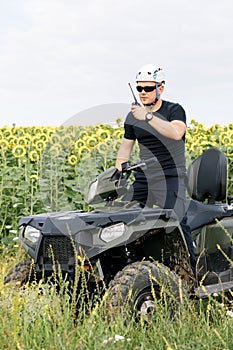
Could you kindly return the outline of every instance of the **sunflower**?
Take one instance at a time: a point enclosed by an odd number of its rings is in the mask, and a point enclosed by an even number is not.
[[[34,174],[33,173],[30,177],[30,179],[33,181],[31,182],[35,181],[33,182],[38,181],[38,175]]]
[[[206,132],[206,127],[203,125],[205,124],[199,123],[197,127],[197,129],[202,130],[200,131]]]
[[[111,132],[108,130],[101,129],[97,131],[97,135],[99,140],[101,141],[102,140],[110,139],[111,137]]]
[[[231,145],[232,141],[231,141],[230,137],[225,136],[224,138],[225,139],[221,141],[223,141],[223,146],[227,146],[226,147]]]
[[[80,139],[78,139],[74,144],[74,148],[77,150],[81,147],[85,146],[85,144],[86,144],[84,140]]]
[[[109,139],[107,139],[104,141],[106,144],[107,145],[110,147],[114,141],[115,140]]]
[[[70,155],[68,158],[68,163],[71,165],[75,165],[78,161],[78,159],[76,155]]]
[[[228,133],[226,132],[221,132],[219,136],[219,138],[221,141],[225,139],[224,138],[228,136]]]
[[[74,137],[75,133],[75,126],[74,125],[70,125],[66,127],[66,133],[70,134],[68,135],[73,135]]]
[[[48,134],[43,133],[43,134],[40,135],[40,140],[44,140],[42,141],[47,142],[49,138]]]
[[[25,136],[20,136],[17,141],[17,144],[22,146],[26,146],[24,147],[28,146],[29,142],[28,138]]]
[[[117,140],[113,143],[112,148],[114,151],[114,152],[118,152],[119,148],[121,144],[121,141],[119,140]]]
[[[46,134],[50,135],[56,132],[56,127],[50,127],[52,126],[48,127],[43,127],[41,130],[42,133],[48,135]]]
[[[31,131],[32,133],[32,135],[39,135],[43,132],[42,131],[41,127],[32,127]]]
[[[231,162],[233,166],[233,146],[231,145],[229,146],[228,146],[226,151],[228,152],[226,154],[229,158],[229,165]]]
[[[36,142],[40,140],[40,136],[31,136],[31,142],[34,147],[36,143]]]
[[[26,129],[22,127],[19,127],[15,129],[14,134],[15,134],[19,137],[25,136]]]
[[[13,134],[12,128],[9,128],[7,127],[3,129],[2,133],[6,139],[7,138],[8,138],[12,136]]]
[[[86,155],[90,152],[88,148],[84,145],[84,146],[79,147],[78,151],[78,155],[81,157],[87,156]]]
[[[98,144],[97,148],[100,153],[105,154],[106,154],[109,148],[109,147],[106,142],[102,142]]]
[[[7,139],[9,143],[9,146],[12,148],[17,145],[18,141],[18,138],[17,137],[12,135],[13,136],[8,137]]]
[[[200,140],[199,141],[203,140],[207,140],[207,135],[205,131],[201,131],[203,132],[199,132],[196,134],[196,138]]]
[[[46,146],[46,142],[40,139],[35,142],[35,146],[36,150],[41,151],[43,151],[44,150]]]
[[[198,125],[198,123],[195,119],[191,119],[190,122],[191,125],[196,126]]]
[[[87,138],[86,143],[87,147],[88,147],[92,148],[96,146],[98,142],[97,138],[92,137],[88,137],[90,138]]]
[[[34,151],[29,152],[29,158],[32,162],[36,162],[39,161],[40,157],[40,156],[37,151],[33,150]]]
[[[66,135],[62,137],[62,144],[67,147],[71,145],[72,141],[71,137],[68,135]]]
[[[215,132],[221,130],[221,128],[220,124],[215,124],[211,126],[210,126],[208,130],[210,130],[210,132]]]
[[[13,156],[16,158],[21,158],[25,156],[26,152],[26,151],[25,147],[20,145],[17,145],[13,147],[12,152]]]
[[[50,143],[55,144],[60,144],[61,140],[61,138],[59,134],[55,133],[51,135],[49,141]]]
[[[55,145],[49,148],[48,152],[52,158],[56,158],[60,155],[61,151],[61,147],[60,144],[56,144],[58,145]]]
[[[80,139],[84,138],[82,139],[84,139],[89,136],[88,133],[88,131],[86,130],[81,130],[80,132],[79,130],[78,137]]]
[[[228,135],[231,139],[233,142],[233,130],[229,130],[228,133]]]
[[[9,143],[6,139],[2,139],[1,141],[0,139],[0,150],[4,150],[4,151],[8,149],[9,145]]]
[[[191,143],[189,147],[189,151],[194,152],[195,153],[199,151],[200,144],[198,143],[200,142],[195,142]]]
[[[120,128],[116,130],[114,134],[115,137],[121,139],[122,138],[124,134],[124,130],[121,128],[120,130]]]

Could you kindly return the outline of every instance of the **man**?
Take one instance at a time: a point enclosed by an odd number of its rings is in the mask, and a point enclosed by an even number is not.
[[[123,139],[117,155],[116,167],[121,171],[121,164],[129,160],[136,140],[139,146],[140,154],[140,158],[146,161],[147,165],[147,169],[142,173],[135,173],[135,180],[128,194],[126,199],[131,200],[135,200],[144,205],[152,206],[154,204],[166,209],[172,208],[176,213],[180,221],[189,251],[192,270],[195,274],[195,258],[192,239],[190,229],[186,222],[186,195],[185,178],[186,174],[185,155],[185,147],[186,115],[184,110],[179,104],[166,101],[161,99],[165,83],[165,77],[163,69],[155,64],[149,64],[142,67],[138,72],[136,76],[137,89],[142,105],[132,105],[131,111],[127,116],[124,125],[125,131]]]

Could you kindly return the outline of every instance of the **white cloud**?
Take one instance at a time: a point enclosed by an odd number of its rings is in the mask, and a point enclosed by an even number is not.
[[[190,118],[201,116],[209,124],[217,122],[221,111],[224,116],[222,123],[230,122],[230,92],[232,88],[233,69],[232,20],[233,4],[231,0],[224,0],[220,2],[204,1],[187,2],[183,0],[166,0],[159,2],[152,0],[120,0],[111,3],[106,0],[13,0],[1,8],[0,19],[1,36],[0,69],[1,82],[0,89],[1,106],[0,115],[2,125],[15,123],[21,125],[62,124],[64,120],[82,110],[96,105],[115,102],[126,103],[131,102],[131,96],[126,82],[134,80],[136,70],[145,63],[156,62],[164,66],[167,72],[167,85],[164,97],[180,101],[187,107]]]

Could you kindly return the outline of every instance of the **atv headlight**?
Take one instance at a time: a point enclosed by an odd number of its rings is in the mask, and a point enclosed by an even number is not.
[[[32,245],[36,245],[37,242],[39,238],[41,233],[40,230],[37,229],[31,226],[26,226],[25,230],[24,231],[24,235],[23,235],[25,239],[27,239]]]
[[[100,237],[103,241],[108,242],[109,242],[118,238],[124,234],[125,230],[125,226],[123,223],[119,223],[117,224],[103,228],[100,234]]]

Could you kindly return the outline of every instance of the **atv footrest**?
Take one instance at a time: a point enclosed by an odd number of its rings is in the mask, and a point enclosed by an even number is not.
[[[215,294],[218,294],[223,293],[228,291],[233,290],[233,282],[221,282],[223,283],[219,283],[210,285],[206,285],[200,286],[195,289],[196,296],[201,299],[206,297],[206,298],[210,296],[218,296]]]

